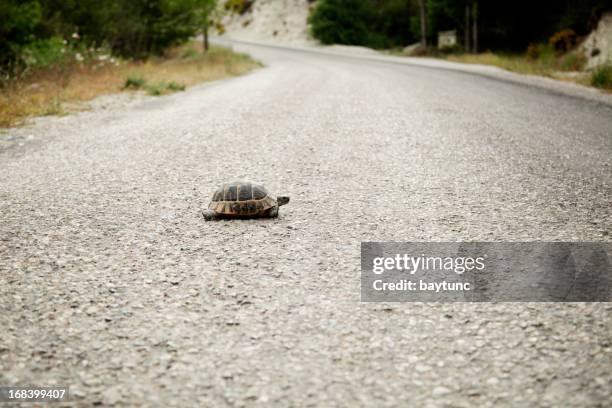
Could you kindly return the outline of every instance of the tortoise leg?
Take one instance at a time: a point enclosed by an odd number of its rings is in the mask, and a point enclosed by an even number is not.
[[[220,218],[216,212],[212,210],[203,210],[202,213],[203,216],[206,221],[208,221],[219,220]]]
[[[267,217],[272,218],[277,218],[278,216],[279,208],[280,207],[276,206],[272,208],[270,208],[267,212]]]

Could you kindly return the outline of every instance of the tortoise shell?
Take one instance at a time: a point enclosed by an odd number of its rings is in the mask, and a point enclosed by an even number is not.
[[[223,184],[214,194],[211,202],[208,208],[220,214],[236,216],[252,216],[260,214],[278,205],[276,200],[270,196],[268,192],[263,186],[248,182],[234,182]]]

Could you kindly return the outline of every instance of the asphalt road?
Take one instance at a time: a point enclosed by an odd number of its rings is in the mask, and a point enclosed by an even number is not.
[[[239,44],[268,66],[251,74],[113,110],[92,111],[44,121],[1,137],[20,141],[0,151],[0,385],[70,385],[72,405],[301,407],[306,406],[441,406],[601,407],[612,406],[612,304],[514,304],[360,303],[360,241],[609,241],[612,224],[612,106],[474,74],[416,65]],[[220,182],[244,178],[259,181],[275,192],[292,196],[276,220],[205,223],[199,214]]]

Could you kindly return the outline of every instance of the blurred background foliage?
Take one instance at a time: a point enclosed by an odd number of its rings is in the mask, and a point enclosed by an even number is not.
[[[0,67],[17,66],[34,61],[39,65],[61,59],[62,49],[74,47],[77,39],[80,47],[91,48],[105,47],[118,56],[138,58],[161,54],[167,48],[185,41],[209,25],[210,15],[215,9],[216,0],[0,0]],[[529,44],[545,41],[555,33],[569,29],[576,36],[582,36],[592,29],[603,11],[611,7],[610,0],[423,0],[427,9],[426,28],[428,43],[434,43],[439,31],[457,29],[460,39],[466,31],[466,5],[477,3],[478,36],[479,50],[525,51]],[[312,34],[324,44],[334,43],[369,46],[375,48],[395,48],[418,42],[420,38],[420,0],[317,0],[310,17]],[[255,0],[227,0],[222,3],[228,11],[243,13],[250,9]],[[562,39],[558,46],[565,46]]]
[[[611,0],[426,0],[427,14],[427,35],[429,40],[435,42],[436,34],[440,31],[456,29],[461,37],[465,31],[466,3],[477,3],[478,30],[480,49],[512,51],[525,51],[530,43],[544,41],[556,32],[566,29],[570,29],[579,36],[587,34],[596,24],[603,11],[608,10],[612,7]],[[328,44],[335,43],[370,46],[376,48],[393,48],[419,42],[420,36],[419,0],[318,0],[310,18],[313,35],[322,42]]]
[[[436,55],[442,52],[434,47],[439,31],[457,30],[457,45],[444,51],[445,55],[491,51],[497,61],[499,56],[520,54],[526,64],[518,65],[519,60],[494,62],[508,69],[543,72],[547,70],[578,71],[585,65],[585,56],[575,52],[579,40],[594,28],[602,14],[612,8],[612,0],[325,0],[308,0],[313,4],[309,18],[312,34],[324,44],[360,45],[380,49],[400,49],[421,42],[421,46],[413,49],[409,55]],[[61,70],[76,62],[101,61],[115,57],[138,60],[163,54],[172,47],[183,43],[199,33],[207,33],[211,26],[221,33],[225,30],[219,19],[212,16],[224,12],[243,14],[249,12],[257,0],[218,0],[214,0],[0,0],[0,87],[5,80],[48,67]],[[206,34],[202,45],[207,49],[209,40]],[[473,62],[487,63],[485,59]]]
[[[133,58],[142,58],[152,55],[158,55],[171,46],[184,42],[207,26],[209,15],[214,8],[215,0],[57,0],[0,0],[0,66],[7,70],[14,70],[33,64],[38,66],[56,63],[77,46],[85,50],[100,48],[107,48],[115,55]]]

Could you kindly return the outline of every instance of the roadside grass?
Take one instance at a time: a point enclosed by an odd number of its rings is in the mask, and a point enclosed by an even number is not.
[[[602,66],[592,71],[585,71],[586,58],[576,50],[572,50],[563,54],[559,54],[549,45],[535,44],[530,46],[527,53],[499,53],[487,52],[476,54],[463,53],[459,48],[446,51],[440,51],[432,47],[425,51],[421,50],[411,54],[407,54],[399,49],[386,51],[389,55],[404,56],[410,55],[418,57],[423,56],[443,59],[454,62],[495,66],[506,70],[522,74],[543,76],[555,79],[599,88],[608,91],[612,91],[612,66]]]
[[[571,52],[559,57],[544,60],[540,58],[534,60],[524,55],[510,55],[488,53],[478,54],[449,55],[445,58],[450,61],[475,64],[492,65],[511,71],[523,74],[538,75],[552,78],[558,80],[565,81],[598,88],[608,92],[612,91],[612,66],[606,65],[598,67],[592,71],[585,71],[584,68],[586,62],[584,58],[577,56],[577,54]]]
[[[553,70],[552,65],[549,60],[531,60],[527,57],[523,55],[501,54],[495,54],[491,52],[477,54],[453,54],[447,55],[445,59],[451,61],[472,64],[493,65],[511,71],[523,74],[541,75],[550,76]]]
[[[149,95],[158,96],[174,92],[183,91],[187,88],[184,84],[173,81],[160,81],[152,83],[148,82],[146,79],[138,75],[130,74],[126,79],[122,89],[145,90]]]
[[[540,58],[534,60],[525,55],[512,55],[496,54],[489,52],[480,54],[447,55],[445,59],[456,62],[489,65],[496,66],[506,70],[522,74],[537,75],[552,78],[558,80],[599,88],[607,92],[612,91],[612,67],[608,66],[601,66],[592,71],[585,71],[584,68],[586,61],[583,57],[571,52],[559,57],[544,60]]]
[[[175,92],[184,91],[186,87],[185,85],[172,81],[169,82],[163,81],[153,83],[151,84],[147,84],[144,88],[148,94],[154,96],[158,96],[166,94]]]
[[[594,70],[590,78],[590,84],[595,87],[604,89],[608,90],[612,90],[612,65],[603,65]]]
[[[100,95],[126,91],[144,91],[150,95],[162,95],[185,90],[188,86],[246,73],[262,65],[247,55],[235,53],[230,49],[219,47],[212,47],[206,55],[201,52],[201,44],[193,42],[168,51],[164,57],[152,58],[145,61],[114,60],[111,64],[108,60],[76,61],[72,64],[35,70],[21,77],[3,81],[0,85],[0,128],[22,124],[29,117],[47,115],[59,115],[81,110],[87,109],[86,102]]]
[[[419,50],[417,53],[408,55],[400,50],[392,50],[388,51],[389,54],[397,56],[407,56],[438,58],[460,63],[490,65],[499,67],[508,70],[524,74],[544,75],[552,71],[553,64],[552,59],[546,56],[536,59],[531,59],[523,54],[510,54],[487,52],[477,54],[465,53],[459,50],[440,51],[434,48],[428,48],[427,51]]]
[[[133,89],[135,90],[142,89],[146,83],[146,81],[143,77],[132,74],[129,74],[126,79],[124,84],[123,89]]]

